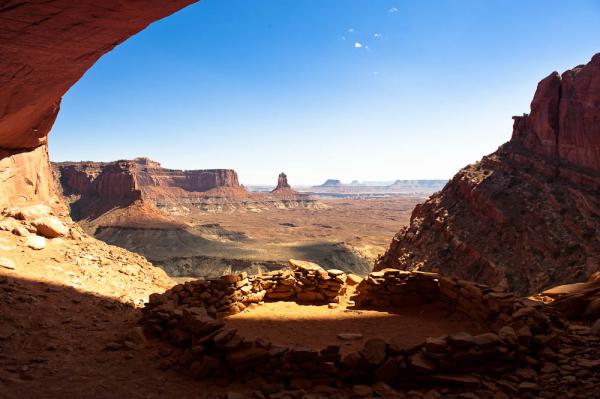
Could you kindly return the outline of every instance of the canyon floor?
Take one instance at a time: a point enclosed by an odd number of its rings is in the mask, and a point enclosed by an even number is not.
[[[171,216],[177,225],[168,224],[163,227],[153,222],[145,226],[131,224],[131,218],[112,220],[106,224],[107,218],[82,224],[86,230],[105,242],[122,247],[145,256],[154,264],[162,267],[171,276],[176,278],[217,276],[228,272],[245,270],[252,273],[285,267],[289,258],[310,260],[329,268],[335,268],[362,274],[371,270],[377,256],[384,252],[398,227],[409,223],[410,213],[416,204],[426,199],[420,195],[394,195],[386,198],[370,199],[334,199],[320,200],[325,206],[321,209],[300,208],[284,209],[274,208],[258,212],[240,210],[233,212],[207,212],[193,211],[187,215]]]

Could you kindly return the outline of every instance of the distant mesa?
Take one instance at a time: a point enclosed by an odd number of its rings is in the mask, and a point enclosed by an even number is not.
[[[360,186],[361,184],[358,180],[354,180],[349,184],[352,186]]]
[[[392,184],[387,186],[388,189],[413,189],[417,190],[430,189],[433,191],[437,191],[442,189],[449,180],[402,180],[398,179]]]
[[[302,207],[317,208],[323,206],[307,196],[297,192],[291,188],[284,173],[279,174],[277,187],[269,193],[250,193],[239,182],[237,173],[231,169],[182,170],[163,168],[160,163],[145,157],[141,157],[131,160],[122,160],[111,162],[67,162],[53,163],[54,173],[64,196],[71,207],[71,215],[74,220],[92,220],[115,208],[123,209],[138,201],[161,210],[164,214],[174,216],[188,213],[193,209],[212,212],[233,211],[240,209],[250,209],[287,208]]]
[[[336,179],[327,179],[324,183],[317,187],[338,187],[343,185],[341,181]]]

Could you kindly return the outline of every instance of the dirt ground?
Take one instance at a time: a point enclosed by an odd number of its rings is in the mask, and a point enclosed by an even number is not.
[[[368,338],[381,338],[403,347],[411,347],[422,342],[428,337],[435,337],[455,332],[468,331],[475,334],[483,332],[480,326],[462,314],[456,313],[432,304],[427,304],[385,311],[360,309],[348,305],[348,296],[338,306],[331,308],[327,305],[310,305],[291,302],[273,302],[260,305],[253,309],[228,317],[226,321],[228,325],[237,329],[240,335],[251,338],[262,338],[277,345],[305,347],[315,350],[322,349],[330,345],[339,345],[343,354],[360,350]],[[337,335],[341,333],[361,334],[363,338],[355,340],[342,340]]]
[[[153,398],[169,397],[188,398],[211,397],[224,389],[211,383],[209,395],[205,383],[190,380],[176,371],[160,369],[161,362],[168,354],[168,349],[157,342],[149,341],[135,349],[109,350],[111,344],[130,334],[141,316],[138,306],[153,292],[161,292],[173,284],[164,273],[140,257],[90,238],[79,241],[67,238],[48,239],[46,248],[38,251],[28,248],[22,238],[5,231],[0,231],[0,256],[12,260],[16,266],[14,270],[0,267],[0,398],[6,399]]]

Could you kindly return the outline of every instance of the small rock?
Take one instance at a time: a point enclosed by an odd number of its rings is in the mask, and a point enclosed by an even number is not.
[[[467,347],[473,345],[475,342],[474,338],[471,334],[464,332],[461,332],[452,334],[448,337],[448,341],[453,345],[459,347]]]
[[[346,284],[349,285],[354,286],[352,285],[357,285],[363,280],[362,277],[359,276],[355,274],[348,274],[346,277]]]
[[[13,234],[18,236],[25,237],[29,236],[30,234],[28,230],[22,226],[16,226],[12,231]]]
[[[534,383],[530,382],[523,382],[519,384],[519,390],[525,392],[537,392],[541,390],[540,386]]]
[[[582,358],[578,359],[577,360],[577,365],[584,368],[588,369],[595,370],[600,368],[600,360],[594,360]]]
[[[448,346],[445,335],[441,337],[436,337],[438,338],[431,337],[426,339],[425,343],[425,347],[428,352],[440,353],[445,351]]]
[[[349,341],[355,340],[359,340],[363,339],[363,335],[359,333],[341,333],[337,335],[338,338],[342,340]]]
[[[16,265],[13,261],[9,259],[4,257],[0,257],[0,267],[13,270],[16,269]]]
[[[111,351],[115,351],[119,350],[123,348],[123,345],[117,342],[109,342],[105,347],[106,350]]]
[[[371,397],[373,394],[373,389],[370,387],[366,385],[354,385],[352,391],[353,395],[357,396],[358,397]]]
[[[26,245],[30,248],[34,249],[35,250],[40,250],[45,248],[46,246],[46,240],[44,237],[38,236],[29,236],[26,241]]]
[[[419,352],[410,357],[410,365],[413,370],[424,373],[432,373],[437,369],[437,365],[435,361],[426,357],[422,352]]]
[[[481,381],[476,377],[472,375],[451,374],[445,375],[439,374],[431,376],[432,380],[446,384],[468,387],[476,387],[481,385]]]
[[[522,379],[527,380],[535,380],[537,376],[537,373],[532,369],[527,368],[523,369],[517,369],[515,372],[516,375]]]
[[[397,391],[384,382],[380,381],[378,381],[373,384],[373,388],[374,392],[382,398],[389,399],[398,398],[399,396]]]

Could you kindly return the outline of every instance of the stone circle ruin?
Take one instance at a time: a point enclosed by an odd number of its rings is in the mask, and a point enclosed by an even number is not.
[[[364,347],[358,351],[342,354],[340,345],[328,345],[318,350],[295,346],[276,345],[261,338],[248,339],[226,324],[227,317],[240,312],[252,312],[261,303],[277,301],[295,301],[302,304],[336,303],[357,280],[337,270],[325,270],[313,263],[290,260],[290,270],[280,270],[254,276],[244,273],[208,280],[196,280],[177,285],[163,294],[152,294],[141,321],[147,335],[169,342],[175,347],[167,367],[175,367],[198,378],[225,376],[247,380],[257,376],[271,382],[293,387],[306,380],[313,385],[334,387],[344,383],[372,383],[380,380],[394,387],[424,384],[477,385],[479,381],[469,375],[474,372],[498,372],[535,358],[548,347],[555,345],[563,324],[560,318],[532,301],[521,299],[509,293],[494,291],[483,285],[424,272],[411,272],[387,269],[369,274],[355,288],[351,301],[356,308],[389,309],[415,304],[434,303],[467,316],[481,325],[486,332],[474,335],[466,331],[427,339],[417,345],[400,346],[383,339],[365,337]]]

